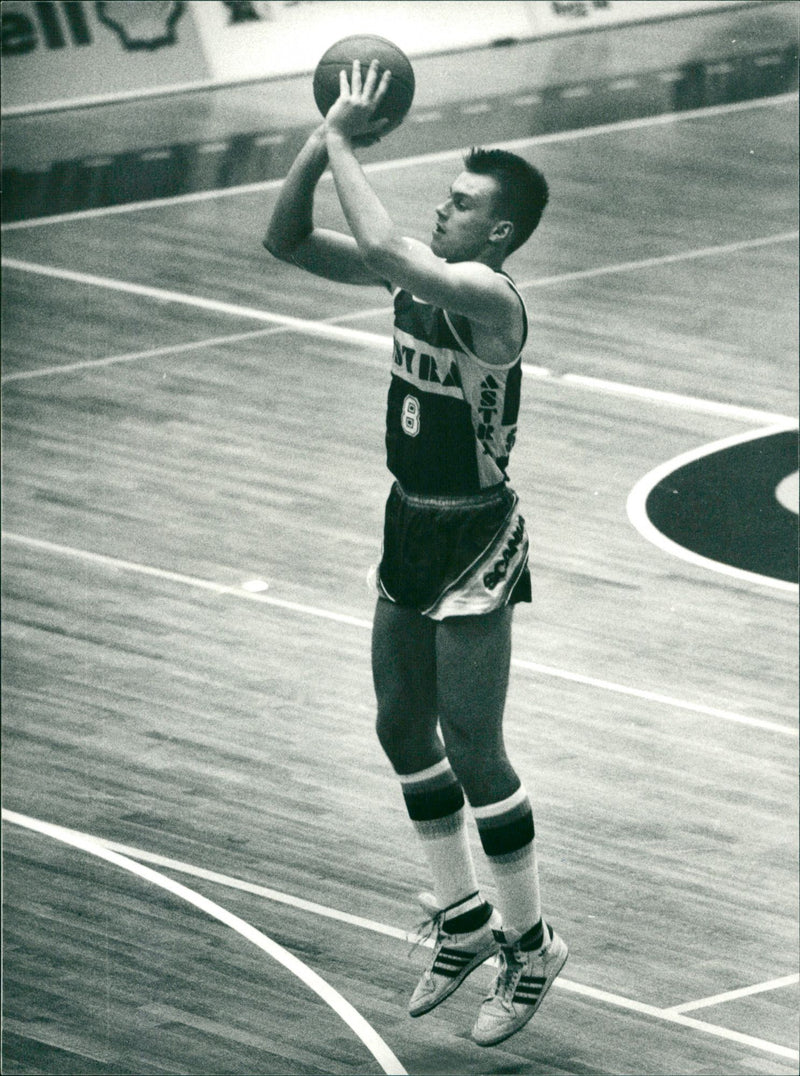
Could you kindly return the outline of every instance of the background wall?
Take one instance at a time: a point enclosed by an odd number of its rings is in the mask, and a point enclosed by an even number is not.
[[[776,5],[765,0],[595,0],[475,0],[420,2],[413,0],[299,0],[293,3],[264,0],[115,0],[106,3],[83,0],[4,0],[2,7],[2,89],[4,114],[59,108],[295,74],[313,70],[321,54],[334,40],[352,33],[369,32],[388,37],[414,57],[502,42],[525,41],[628,23],[746,7],[786,8],[782,16],[789,26],[797,17],[794,3]]]

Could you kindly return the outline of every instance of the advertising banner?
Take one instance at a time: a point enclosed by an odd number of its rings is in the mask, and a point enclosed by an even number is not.
[[[690,15],[704,11],[718,10],[726,7],[743,6],[742,0],[548,0],[526,0],[532,35],[536,36],[598,28],[640,21]]]
[[[196,30],[186,0],[110,0],[104,3],[79,0],[3,0],[0,12],[2,35],[2,85],[3,113],[12,113],[22,107],[48,108],[140,94],[207,80],[208,70]]]
[[[193,0],[192,9],[215,82],[226,82],[312,71],[323,52],[341,37],[362,33],[387,37],[411,56],[482,45],[498,39],[531,37],[532,29],[526,3],[513,0],[457,0],[453,2],[420,2],[416,0],[299,0],[278,3],[272,0]]]
[[[769,6],[768,0],[578,0],[106,0],[3,0],[0,9],[2,33],[2,112],[7,115],[219,85],[311,72],[322,54],[334,41],[351,34],[377,34],[393,41],[412,57],[512,41],[529,41],[587,30],[724,9]]]

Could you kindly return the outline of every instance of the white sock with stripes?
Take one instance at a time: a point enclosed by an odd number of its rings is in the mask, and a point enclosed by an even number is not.
[[[534,828],[531,804],[524,787],[520,787],[516,792],[499,802],[472,808],[482,845],[488,859],[497,889],[497,906],[503,921],[503,930],[510,941],[514,941],[538,925],[541,918],[541,905],[538,866],[534,840]],[[549,939],[544,931],[544,942]]]
[[[412,774],[399,776],[408,813],[421,840],[433,879],[434,894],[440,907],[448,907],[477,892],[478,885],[465,823],[463,792],[446,758],[432,766]]]

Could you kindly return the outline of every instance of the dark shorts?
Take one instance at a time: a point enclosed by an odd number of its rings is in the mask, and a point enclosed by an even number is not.
[[[531,600],[531,586],[528,565],[528,539],[524,519],[518,511],[518,496],[505,485],[472,497],[424,497],[407,494],[395,483],[386,502],[383,550],[376,581],[380,594],[400,605],[410,607],[438,621],[451,616],[484,614],[506,605]]]

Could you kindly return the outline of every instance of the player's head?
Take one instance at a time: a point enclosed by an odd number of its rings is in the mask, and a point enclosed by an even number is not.
[[[436,207],[437,222],[431,243],[433,252],[449,261],[480,260],[496,267],[528,238],[538,224],[548,199],[548,188],[542,174],[522,158],[502,150],[472,149],[464,159],[465,169],[451,185],[447,200]]]
[[[509,222],[512,226],[506,249],[507,256],[526,242],[539,223],[549,198],[548,186],[543,174],[526,160],[510,152],[498,149],[473,148],[464,159],[465,168],[472,174],[489,176],[496,182],[495,211],[500,220]]]

